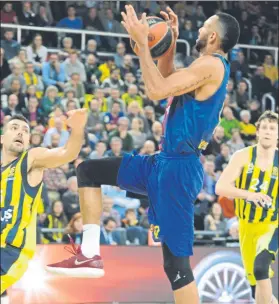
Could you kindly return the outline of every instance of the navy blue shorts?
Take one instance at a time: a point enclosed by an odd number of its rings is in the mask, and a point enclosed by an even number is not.
[[[201,191],[203,183],[203,167],[197,155],[193,154],[178,156],[169,156],[162,152],[153,156],[149,156],[130,154],[125,154],[119,170],[117,182],[120,188],[138,194],[148,195],[150,201],[149,214],[149,223],[156,226],[155,233],[159,240],[167,244],[171,251],[176,256],[191,256],[193,252],[194,226],[194,203],[199,192]]]

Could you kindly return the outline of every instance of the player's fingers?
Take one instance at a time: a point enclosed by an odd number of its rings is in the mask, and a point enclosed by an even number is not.
[[[170,7],[167,7],[167,10],[170,16],[174,18],[174,19],[178,19],[177,16],[174,12]]]
[[[162,11],[160,11],[160,16],[161,14],[163,18],[167,21],[169,21],[169,16],[166,12]]]
[[[143,13],[142,16],[142,24],[148,24],[147,21],[146,17],[146,13]]]
[[[128,5],[128,11],[131,19],[134,24],[137,24],[139,21],[137,17],[136,13],[132,5]]]
[[[125,12],[121,12],[121,15],[124,22],[128,21],[127,20],[127,14],[126,16]]]

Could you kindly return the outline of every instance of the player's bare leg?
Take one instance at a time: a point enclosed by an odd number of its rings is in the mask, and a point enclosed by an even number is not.
[[[199,304],[199,301],[198,290],[195,282],[194,281],[188,285],[181,288],[175,291],[174,292],[175,303],[178,304]]]
[[[278,302],[274,296],[272,294],[272,288],[271,279],[264,279],[266,280],[261,280],[257,281],[256,288],[256,304],[278,304]]]

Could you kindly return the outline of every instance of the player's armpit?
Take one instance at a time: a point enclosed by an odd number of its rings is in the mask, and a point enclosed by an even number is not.
[[[158,82],[156,86],[152,88],[149,87],[147,82],[147,93],[149,98],[153,100],[160,100],[166,98],[170,96],[177,96],[193,91],[202,86],[210,82],[218,81],[218,78],[220,78],[220,70],[216,68],[216,58],[209,56],[205,56],[204,58],[200,59],[189,67],[175,71],[174,73]],[[217,64],[219,63],[217,60]]]
[[[248,151],[247,149],[243,149],[243,150],[236,152],[232,157],[229,163],[224,170],[221,175],[216,185],[215,191],[217,195],[221,195],[226,197],[229,198],[246,198],[249,193],[248,191],[239,189],[235,187],[235,182],[240,175],[245,163],[247,163],[248,155]]]

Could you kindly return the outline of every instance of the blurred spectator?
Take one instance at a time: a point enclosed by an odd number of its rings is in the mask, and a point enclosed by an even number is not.
[[[78,73],[80,76],[81,81],[84,82],[86,81],[86,75],[85,68],[82,62],[78,59],[78,55],[76,51],[74,51],[70,53],[69,58],[65,60],[65,67],[66,79],[69,80],[70,80],[72,74],[74,73]]]
[[[22,114],[28,119],[29,123],[32,128],[38,125],[39,124],[44,124],[44,117],[41,112],[39,108],[39,104],[38,100],[36,96],[32,96],[28,99],[27,108],[22,108]]]
[[[154,122],[156,121],[155,111],[153,107],[151,106],[146,106],[144,109],[144,114],[146,118],[149,125],[149,126],[150,131],[152,127]]]
[[[124,57],[126,52],[126,48],[124,43],[123,42],[119,42],[116,47],[116,52],[114,56],[114,60],[115,64],[118,68],[121,68],[123,64],[124,60]]]
[[[143,132],[143,121],[139,118],[133,118],[131,125],[131,129],[129,132],[133,139],[134,147],[135,149],[139,149],[144,146],[143,145],[146,140],[147,135],[144,133]]]
[[[106,113],[103,120],[107,131],[110,132],[116,129],[119,119],[124,116],[123,112],[121,112],[120,104],[116,101],[114,101],[112,105],[112,107],[111,112]]]
[[[95,150],[90,153],[89,158],[92,159],[99,159],[104,157],[105,155],[105,151],[106,153],[107,148],[105,143],[101,141],[100,141],[96,143]]]
[[[48,169],[44,171],[44,174],[43,181],[46,186],[48,190],[48,196],[50,200],[51,201],[56,200],[60,200],[60,198],[61,194],[65,192],[67,189],[67,181],[65,173],[62,168],[51,168],[53,169]],[[54,148],[58,144],[53,142],[53,147],[51,148]]]
[[[262,66],[258,66],[254,76],[252,78],[251,82],[252,84],[253,96],[255,96],[260,100],[265,93],[269,93],[272,92],[272,86],[271,82],[269,78],[265,77],[264,72],[264,67]]]
[[[220,126],[222,126],[224,128],[225,136],[226,139],[230,139],[232,135],[232,129],[240,129],[240,125],[239,121],[235,118],[232,111],[230,107],[224,107],[223,112],[223,116],[225,116],[221,119]]]
[[[251,116],[251,123],[254,124],[257,122],[262,113],[260,107],[260,102],[257,100],[251,100],[249,103],[249,109]]]
[[[38,73],[41,71],[43,63],[47,60],[48,50],[42,43],[42,37],[40,34],[36,34],[33,39],[32,44],[30,45],[26,48],[27,56],[28,61],[34,62],[33,63],[35,67],[35,71]]]
[[[238,240],[239,238],[239,226],[238,221],[235,217],[234,220],[234,222],[232,224],[229,229],[229,235],[234,239]]]
[[[68,190],[62,195],[62,200],[64,208],[65,213],[69,221],[76,213],[80,212],[79,198],[78,194],[78,190],[77,177],[73,176],[67,179],[67,186]]]
[[[249,71],[249,66],[245,59],[244,53],[241,51],[240,50],[237,54],[237,60],[231,62],[231,77],[238,83],[242,78],[243,77],[248,77]]]
[[[237,87],[236,96],[236,101],[238,106],[242,109],[247,109],[248,105],[247,106],[247,102],[249,98],[247,90],[247,83],[243,80],[242,80],[238,83]]]
[[[86,130],[90,133],[93,133],[97,135],[97,137],[100,137],[102,132],[104,128],[103,123],[103,116],[100,112],[100,106],[99,102],[95,99],[92,99],[90,103],[90,107],[88,117]]]
[[[212,197],[211,198],[210,201],[213,201],[215,198],[215,187],[217,180],[217,176],[215,172],[215,165],[213,160],[209,159],[207,159],[204,164],[204,173],[203,192]]]
[[[64,111],[69,111],[68,108],[68,104],[69,102],[73,102],[74,104],[74,109],[76,109],[80,108],[80,104],[79,100],[75,97],[75,89],[73,88],[67,88],[64,93],[64,97],[61,101],[61,106],[63,107]]]
[[[240,133],[239,129],[233,129],[232,132],[232,136],[230,140],[225,143],[229,146],[230,150],[230,154],[231,156],[237,151],[241,149],[245,148],[245,145],[240,135]],[[245,111],[244,109],[242,112]],[[241,123],[240,124],[241,126]]]
[[[25,84],[28,88],[31,85],[35,86],[36,92],[39,93],[35,95],[37,96],[41,96],[43,94],[44,86],[42,82],[40,77],[34,73],[34,66],[32,62],[27,62],[25,66],[25,72],[23,73],[24,81],[25,79]]]
[[[145,155],[153,155],[155,152],[155,143],[153,141],[149,140],[146,140],[140,152],[140,154]]]
[[[230,149],[228,145],[224,143],[224,144],[221,145],[221,150],[220,154],[216,157],[215,162],[215,172],[219,172],[218,171],[222,172],[224,168],[224,165],[228,164],[230,156]]]
[[[1,84],[3,80],[10,74],[11,74],[11,71],[8,63],[6,59],[5,58],[5,51],[1,46],[0,51],[0,72],[1,70],[0,74],[1,74],[0,82]]]
[[[111,91],[111,89],[117,89],[122,92],[124,91],[124,83],[122,79],[120,77],[120,70],[118,69],[113,69],[110,74],[110,77],[104,80],[101,86],[103,88],[106,95],[109,95]]]
[[[71,89],[75,90],[75,98],[77,98],[80,104],[83,104],[84,102],[85,90],[84,85],[81,80],[80,75],[78,72],[73,72],[71,75],[70,79],[65,85],[64,90]]]
[[[15,78],[11,78],[11,80],[10,89],[6,91],[7,96],[8,95],[13,94],[17,96],[18,100],[18,109],[20,110],[25,107],[25,100],[23,92],[22,94],[22,89],[21,84],[19,79]],[[7,80],[9,77],[8,75],[8,77]],[[6,86],[6,83],[5,84]]]
[[[54,124],[56,125],[52,128],[48,129],[44,137],[44,140],[43,145],[46,147],[53,147],[53,141],[54,135],[59,135],[59,137],[58,144],[55,140],[55,145],[56,147],[60,147],[65,145],[69,137],[69,132],[65,130],[63,130],[63,122],[60,118],[56,118]]]
[[[137,101],[142,109],[143,105],[143,103],[142,96],[141,98],[138,94],[138,89],[136,85],[133,84],[129,86],[128,91],[128,92],[123,94],[122,97],[123,101],[125,102],[127,106],[133,101]]]
[[[117,224],[113,217],[107,217],[103,222],[103,226],[101,227],[100,244],[103,245],[117,245],[117,243],[113,234],[117,226]]]
[[[132,73],[135,77],[136,73],[136,70],[133,63],[133,59],[131,55],[124,55],[123,62],[120,68],[121,77],[124,78],[127,73]]]
[[[272,84],[273,85],[278,79],[278,66],[277,68],[274,64],[273,66],[273,59],[271,55],[266,55],[265,58],[263,66],[264,68],[264,73],[265,77],[269,78]]]
[[[82,59],[84,63],[89,55],[94,55],[96,60],[95,62],[99,61],[98,60],[97,47],[97,42],[93,39],[89,39],[86,46],[86,49],[81,52],[81,59]]]
[[[70,243],[70,240],[72,240],[74,244],[80,245],[82,241],[82,237],[83,227],[82,217],[81,213],[78,213],[74,214],[66,228],[62,241],[64,242],[62,243]],[[70,235],[70,239],[69,237],[68,235]]]
[[[117,33],[124,33],[124,28],[120,23],[119,21],[115,20],[113,12],[111,8],[107,8],[109,9],[106,9],[106,13],[104,17],[101,20],[104,30],[104,31],[108,32]],[[109,37],[109,39],[107,39],[107,42],[111,48],[115,49],[115,48],[117,44],[117,39],[113,38],[114,37]]]
[[[84,19],[84,25],[85,29],[95,31],[102,31],[104,30],[101,22],[97,14],[97,9],[94,7],[93,7],[89,9],[88,14]]]
[[[143,109],[142,109],[137,101],[132,101],[129,105],[127,111],[127,116],[129,119],[131,123],[134,118],[138,118],[142,120],[143,124],[143,130],[148,136],[151,132],[148,122],[146,118],[143,114]]]
[[[0,14],[0,18],[2,23],[5,23],[18,24],[18,20],[15,11],[13,9],[12,3],[10,2],[6,2],[3,7]]]
[[[268,26],[266,22],[266,17],[262,15],[262,16],[259,17],[257,21],[257,25],[259,29],[259,33],[262,38],[266,37]]]
[[[111,217],[115,220],[117,227],[120,227],[121,225],[121,218],[119,212],[113,208],[114,203],[112,198],[105,195],[103,195],[103,200],[102,198],[103,206],[103,213],[101,218],[101,222],[102,222],[107,218]]]
[[[123,150],[126,152],[132,151],[134,147],[133,139],[131,135],[128,133],[129,123],[129,119],[126,117],[120,117],[118,121],[118,128],[110,133],[109,136],[109,142],[114,137],[119,137],[122,139],[123,143]]]
[[[66,60],[69,56],[70,53],[74,51],[73,46],[73,39],[70,37],[64,37],[62,41],[62,48],[59,52],[58,54],[60,62]]]
[[[209,154],[216,156],[220,153],[221,149],[221,145],[224,141],[224,135],[225,137],[224,128],[220,125],[215,128],[215,129],[212,137],[206,149],[203,153],[205,155],[211,155]]]
[[[197,29],[201,28],[206,20],[206,17],[203,10],[203,6],[202,5],[198,5],[196,9],[196,12],[192,15],[191,19],[193,23],[195,29]]]
[[[96,76],[94,77],[99,80],[99,79],[101,76],[101,72],[98,67],[98,64],[96,56],[93,54],[88,54],[86,58],[85,68],[87,80],[87,83],[91,81],[92,76]],[[90,95],[94,90],[92,89],[87,91]]]
[[[100,111],[103,112],[107,112],[108,110],[107,104],[107,100],[104,96],[104,90],[101,88],[96,88],[94,92],[93,99],[94,97],[97,101],[98,100],[100,107]]]
[[[60,99],[58,96],[58,90],[56,86],[51,85],[49,86],[48,86],[45,92],[45,95],[42,100],[42,104],[41,107],[43,112],[45,116],[47,116],[53,111],[55,106],[60,104]]]
[[[16,56],[17,56],[18,53],[20,49],[20,44],[15,40],[13,40],[14,36],[14,33],[12,29],[5,29],[4,34],[4,40],[1,40],[1,48],[3,48],[5,52],[4,53],[5,59],[8,61]]]
[[[114,59],[110,58],[107,58],[106,61],[104,57],[105,62],[101,64],[100,63],[99,70],[100,70],[102,74],[100,80],[102,82],[109,77],[112,70],[116,69],[116,66],[114,62]]]
[[[66,80],[66,76],[64,64],[61,64],[58,60],[58,55],[55,53],[51,53],[49,57],[49,61],[48,62],[44,62],[42,68],[42,75],[43,81],[46,86],[55,85],[61,92],[64,88],[64,83]]]
[[[259,27],[257,25],[253,25],[251,30],[251,34],[249,40],[249,44],[252,45],[261,45],[262,43],[262,38],[259,33]]]
[[[116,157],[123,156],[122,143],[122,142],[121,138],[114,136],[110,139],[110,146],[111,150],[109,150],[104,154],[106,158],[107,157]]]
[[[257,131],[255,125],[254,126],[251,122],[250,124],[251,116],[251,115],[249,111],[247,110],[242,110],[240,113],[241,123],[240,121],[241,135],[243,139],[247,144],[251,141],[255,140],[256,138],[256,133]]]
[[[120,111],[124,113],[126,112],[126,106],[124,102],[120,97],[120,93],[119,89],[111,89],[110,95],[107,99],[108,112],[109,110],[111,113],[112,107],[114,102],[118,102],[120,105]]]
[[[136,78],[133,73],[128,72],[128,74],[127,72],[124,76],[124,84],[125,92],[127,91],[130,86],[130,85],[135,84],[136,84]],[[140,96],[142,97],[141,94]]]
[[[90,80],[86,82],[85,86],[86,92],[86,94],[92,94],[92,92],[94,92],[98,87],[99,89],[100,84],[96,76],[96,74],[99,74],[97,73],[93,73],[91,76]]]
[[[45,1],[44,3],[40,2],[41,3],[36,2],[33,4],[33,8],[36,13],[37,13],[36,20],[36,25],[40,27],[48,27],[52,25],[53,25],[53,18],[51,10],[49,1]],[[43,36],[46,38],[51,36],[45,34],[47,34],[48,33],[43,33]],[[37,10],[36,8],[35,6],[37,6]]]
[[[13,58],[10,60],[9,61],[10,66],[12,66],[16,65],[20,68],[20,72],[21,74],[24,73],[25,69],[25,66],[27,62],[27,55],[25,50],[24,49],[20,49],[18,55]]]
[[[222,213],[222,209],[220,205],[218,203],[214,203],[211,209],[211,212],[205,217],[204,222],[205,230],[208,231],[218,231],[225,232],[226,228],[226,223],[224,219],[224,217]]]
[[[35,130],[32,130],[30,138],[30,147],[32,148],[41,147],[43,140],[43,138],[42,133],[39,132]]]
[[[163,127],[161,123],[157,121],[155,121],[152,126],[152,134],[149,138],[148,136],[148,140],[150,140],[154,142],[156,149],[157,152],[159,149],[159,145],[161,141],[161,138],[163,134]]]
[[[82,29],[83,27],[83,23],[81,18],[77,17],[76,16],[76,10],[74,5],[69,5],[67,9],[67,15],[69,16],[62,19],[57,23],[56,27],[75,29]]]
[[[240,33],[239,42],[242,43],[246,44],[249,43],[250,31],[251,22],[250,22],[248,13],[246,10],[242,10],[244,11],[241,11],[241,18],[239,21],[240,29]]]
[[[236,93],[234,89],[234,80],[231,78],[229,78],[227,86],[227,94],[229,94],[232,100],[236,100]]]
[[[10,94],[8,98],[8,106],[6,108],[2,108],[3,112],[5,116],[12,116],[18,114],[20,114],[20,110],[18,108],[18,97],[14,94]]]
[[[56,119],[60,119],[63,123],[63,130],[67,130],[66,119],[68,118],[64,115],[63,111],[63,107],[61,105],[58,105],[54,106],[53,110],[49,115],[50,119],[49,117],[48,124],[48,128],[51,128],[55,127],[55,121]]]
[[[64,210],[62,202],[58,200],[57,200],[52,203],[52,204],[50,213],[47,216],[43,224],[44,229],[45,228],[51,229],[53,228],[58,229],[62,229],[66,227],[68,223],[68,221],[64,212]],[[63,232],[47,232],[43,234],[44,239],[43,243],[47,244],[48,243],[61,243],[62,241],[63,236]]]
[[[22,10],[19,15],[18,17],[19,23],[25,25],[34,26],[36,23],[36,16],[34,12],[32,10],[32,3],[29,1],[26,1],[22,2]]]
[[[189,19],[187,19],[184,24],[184,26],[181,31],[179,37],[181,38],[179,39],[184,39],[188,41],[189,42],[191,47],[193,47],[195,44],[198,37],[198,33],[197,32],[193,27],[192,21]]]

